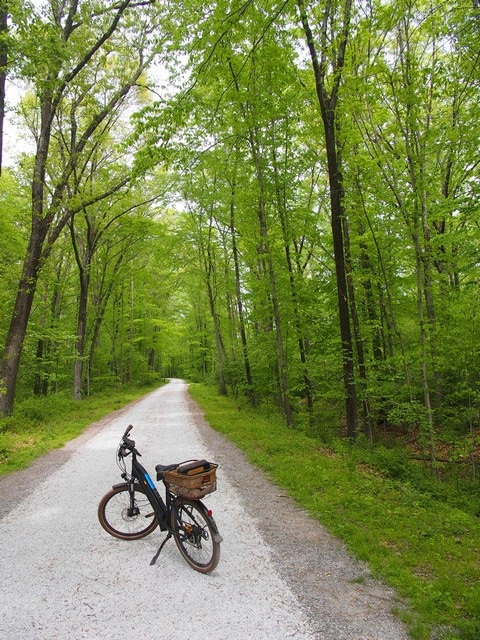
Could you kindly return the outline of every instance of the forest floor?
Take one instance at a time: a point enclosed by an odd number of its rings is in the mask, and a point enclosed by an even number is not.
[[[406,640],[407,631],[391,610],[402,606],[392,590],[371,578],[366,567],[352,558],[340,542],[298,507],[258,469],[250,464],[238,449],[207,425],[198,407],[188,395],[186,384],[176,380],[92,425],[81,437],[37,460],[30,468],[0,479],[0,636],[6,640],[67,640],[115,640],[134,634],[147,640],[157,638],[159,634],[177,640],[193,635],[214,640],[254,638],[258,640],[308,639],[329,640]],[[146,468],[152,470],[156,463],[178,461],[196,456],[210,458],[219,464],[218,491],[207,498],[223,538],[219,567],[207,576],[191,571],[170,541],[154,567],[149,564],[162,538],[157,532],[142,540],[128,543],[109,537],[95,519],[97,504],[103,494],[120,479],[115,463],[115,450],[121,435],[129,422]]]

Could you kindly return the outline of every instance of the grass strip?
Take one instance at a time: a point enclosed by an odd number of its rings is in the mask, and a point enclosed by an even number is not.
[[[318,440],[296,430],[287,428],[281,417],[270,411],[253,410],[232,399],[219,396],[214,389],[193,383],[189,388],[192,396],[200,405],[209,424],[239,446],[253,463],[263,469],[273,481],[288,491],[297,502],[346,544],[350,551],[360,559],[367,562],[373,575],[393,586],[408,603],[407,610],[399,609],[397,613],[406,621],[414,640],[453,639],[480,640],[480,522],[478,517],[447,505],[421,492],[414,485],[386,478],[375,466],[362,464],[343,447],[337,450],[323,446]]]
[[[59,448],[82,433],[91,423],[145,395],[150,390],[144,386],[140,388],[131,388],[119,390],[111,390],[79,401],[59,394],[45,397],[36,397],[17,404],[14,415],[0,420],[0,476],[27,467],[33,460],[52,449]],[[152,389],[158,387],[158,382]]]

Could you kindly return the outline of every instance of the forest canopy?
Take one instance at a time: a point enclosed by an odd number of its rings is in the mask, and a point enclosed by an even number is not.
[[[438,455],[437,441],[462,438],[472,452],[478,444],[480,413],[480,199],[479,145],[480,13],[478,0],[438,3],[416,0],[255,1],[179,2],[80,0],[30,2],[0,0],[0,111],[3,160],[0,181],[0,270],[1,338],[0,389],[3,416],[13,413],[15,398],[66,392],[79,399],[106,387],[173,377],[216,383],[221,393],[278,407],[289,426],[307,425],[320,437],[374,438],[380,433],[411,435],[431,459]]]

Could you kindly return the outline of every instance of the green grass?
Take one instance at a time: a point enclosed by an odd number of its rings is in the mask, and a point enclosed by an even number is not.
[[[254,411],[231,399],[218,396],[215,391],[202,385],[191,384],[190,393],[201,405],[210,424],[244,450],[252,462],[262,468],[300,504],[347,544],[352,553],[369,564],[372,574],[393,585],[409,606],[397,612],[409,624],[413,640],[480,640],[480,522],[477,484],[477,503],[469,496],[452,495],[452,491],[442,490],[409,466],[399,453],[380,449],[373,452],[336,443],[327,448],[316,439],[298,431],[286,428],[282,419],[273,412]],[[149,389],[112,391],[78,402],[66,396],[52,396],[32,399],[17,405],[14,417],[0,420],[0,475],[28,466],[36,457],[73,439],[94,421],[144,395]]]
[[[79,401],[75,400],[69,396],[56,395],[32,398],[16,405],[14,415],[0,420],[0,476],[26,467],[36,458],[52,449],[59,448],[83,432],[87,426],[111,412],[122,407],[146,394],[150,388],[143,387],[119,390],[113,390]]]
[[[372,573],[394,587],[408,605],[397,612],[409,626],[411,637],[417,640],[445,639],[480,640],[480,518],[470,510],[454,507],[445,500],[436,498],[433,491],[420,490],[417,484],[403,478],[395,479],[386,474],[381,465],[375,466],[373,455],[363,457],[357,448],[344,446],[326,448],[315,438],[285,426],[283,420],[272,412],[254,411],[234,400],[218,396],[215,391],[202,385],[192,384],[190,388],[191,395],[201,406],[209,423],[245,451],[251,461],[266,471],[273,481],[288,491],[293,498],[346,544],[354,555],[367,562]]]

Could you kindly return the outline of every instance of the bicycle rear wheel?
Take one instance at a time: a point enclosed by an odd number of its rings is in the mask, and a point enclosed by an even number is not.
[[[144,491],[140,486],[135,485],[132,497],[127,484],[112,488],[100,501],[98,509],[98,518],[102,527],[112,536],[125,540],[134,540],[142,538],[152,533],[158,524],[156,516]]]
[[[178,549],[188,564],[194,569],[202,573],[208,573],[214,570],[218,563],[220,556],[220,546],[218,533],[215,522],[201,502],[180,499],[175,501],[171,514],[171,526]]]

